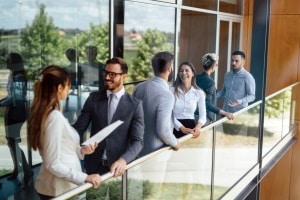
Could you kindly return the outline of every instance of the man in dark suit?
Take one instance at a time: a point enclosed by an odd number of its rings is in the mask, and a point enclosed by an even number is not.
[[[77,130],[80,135],[83,135],[91,122],[91,137],[100,130],[116,120],[120,120],[125,122],[118,127],[106,138],[100,143],[94,153],[90,155],[86,155],[84,165],[85,169],[88,174],[96,173],[103,174],[109,171],[114,174],[114,177],[121,176],[124,172],[127,164],[136,158],[136,157],[143,147],[144,125],[144,118],[142,102],[129,94],[125,90],[123,84],[127,74],[128,67],[125,61],[117,57],[107,60],[103,75],[105,88],[102,88],[98,91],[91,93],[86,101],[77,122],[72,126]],[[111,109],[114,110],[111,119],[107,119]],[[115,96],[111,99],[111,94]]]

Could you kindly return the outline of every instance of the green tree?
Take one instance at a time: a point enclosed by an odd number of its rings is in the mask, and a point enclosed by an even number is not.
[[[151,65],[151,59],[155,53],[162,51],[168,51],[172,52],[174,51],[173,42],[168,42],[167,39],[167,34],[164,33],[156,29],[150,29],[146,30],[142,37],[143,39],[137,43],[137,52],[136,56],[133,60],[130,69],[130,77],[131,81],[135,81],[148,79],[153,76],[153,71]]]
[[[92,45],[97,47],[98,52],[97,56],[97,60],[103,63],[109,58],[109,29],[108,22],[107,24],[103,24],[99,25],[90,24],[90,29],[86,31],[79,34],[77,39],[78,43],[78,47],[80,54],[81,55],[85,55],[85,47],[89,45]]]
[[[54,61],[57,63],[58,59],[62,57],[61,53],[62,52],[58,49],[62,40],[59,34],[59,30],[54,26],[53,19],[47,16],[45,9],[45,5],[40,3],[39,9],[39,13],[35,17],[31,24],[27,23],[25,29],[21,35],[21,50],[22,54],[26,59],[27,66],[29,67],[28,72],[30,75],[35,76],[36,70],[48,65]]]

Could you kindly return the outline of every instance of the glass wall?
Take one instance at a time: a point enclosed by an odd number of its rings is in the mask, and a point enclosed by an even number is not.
[[[86,1],[72,0],[59,1],[41,0],[1,1],[0,3],[0,98],[7,96],[6,86],[8,82],[9,72],[6,68],[6,57],[9,52],[18,52],[23,58],[28,80],[27,102],[29,106],[33,98],[33,85],[41,69],[51,64],[59,65],[68,69],[72,76],[72,86],[68,99],[62,102],[63,112],[71,124],[75,121],[89,93],[96,90],[103,85],[102,74],[103,64],[110,57],[110,53],[115,46],[112,41],[116,41],[111,32],[115,23],[113,14],[115,7],[109,7],[113,4],[121,5],[124,12],[124,26],[118,26],[124,29],[123,39],[124,43],[123,56],[129,65],[129,71],[127,83],[148,79],[153,76],[150,61],[151,57],[158,51],[169,51],[175,54],[176,63],[189,60],[197,67],[197,73],[201,72],[201,57],[208,52],[216,52],[219,38],[217,38],[219,9],[228,10],[219,1],[177,1],[173,0],[155,1],[148,0],[134,1],[127,1],[91,0]],[[184,188],[179,194],[183,196],[189,196],[191,192],[200,187],[205,187],[201,194],[211,195],[213,177],[208,172],[212,170],[212,135],[211,130],[203,134],[203,138],[199,141],[192,141],[184,146],[184,152],[193,152],[200,155],[195,166],[191,169],[192,163],[185,165],[186,170],[193,170],[187,177],[189,184],[175,181],[179,186],[184,184]],[[13,168],[13,163],[7,143],[3,117],[6,108],[0,107],[0,143],[5,156],[1,156],[1,162],[0,167],[1,175],[10,173]],[[25,153],[26,158],[34,165],[42,162],[38,152],[32,151],[32,157],[28,157],[26,122],[22,126],[20,134],[21,142],[17,143]],[[180,174],[180,166],[186,163],[178,160],[177,155],[172,153],[166,167],[166,172],[178,164],[177,170]],[[129,84],[125,86],[128,92],[133,91],[134,85]],[[235,35],[234,41],[238,46],[240,35]],[[174,181],[173,180],[165,187],[170,189]],[[230,12],[234,9],[228,9],[229,13],[240,14],[237,12]],[[196,184],[195,188],[191,187],[191,183]],[[196,172],[194,168],[200,168]],[[167,173],[169,177],[173,174]],[[241,19],[241,15],[236,16]]]
[[[29,105],[33,97],[32,87],[37,75],[41,69],[48,65],[53,64],[59,65],[68,69],[72,75],[72,89],[67,101],[63,103],[63,110],[66,117],[72,122],[76,119],[78,111],[82,106],[89,92],[98,89],[102,75],[100,76],[102,64],[109,56],[109,0],[103,0],[79,1],[68,0],[61,2],[42,0],[30,1],[2,1],[0,12],[0,68],[1,74],[0,97],[1,99],[7,96],[6,85],[8,81],[9,72],[6,68],[6,57],[9,52],[17,52],[22,56],[28,80],[28,85],[27,98]],[[3,150],[5,156],[1,156],[1,170],[5,168],[1,174],[10,172],[13,168],[13,163],[6,143],[5,132],[3,115],[6,108],[1,107],[1,118],[0,139]],[[22,126],[21,133],[21,142],[18,144],[24,152],[27,158],[27,140],[26,121]],[[32,164],[39,164],[41,160],[37,152],[33,152],[32,157]]]
[[[174,45],[175,37],[175,8],[158,5],[154,5],[129,1],[125,1],[125,6],[124,35],[124,58],[129,65],[129,72],[126,82],[146,80],[153,77],[153,71],[151,65],[151,58],[156,52],[163,51],[167,51],[175,53]]]

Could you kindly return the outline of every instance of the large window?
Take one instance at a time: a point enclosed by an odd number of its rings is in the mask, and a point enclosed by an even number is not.
[[[150,60],[154,54],[160,51],[169,51],[174,53],[175,21],[175,9],[171,7],[166,7],[158,5],[155,5],[125,1],[125,17],[124,28],[125,32],[124,39],[124,58],[129,64],[129,76],[127,81],[136,81],[148,79],[153,76],[153,73]]]

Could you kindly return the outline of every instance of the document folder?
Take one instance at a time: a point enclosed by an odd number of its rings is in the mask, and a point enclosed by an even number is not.
[[[101,142],[104,139],[113,131],[124,122],[120,120],[118,120],[113,123],[107,126],[101,130],[84,142],[83,141],[82,145],[87,145]]]

